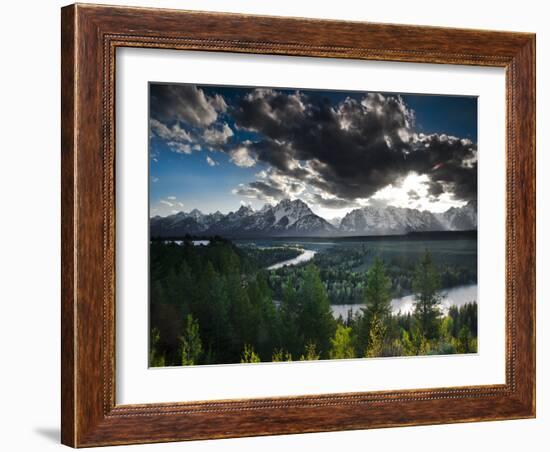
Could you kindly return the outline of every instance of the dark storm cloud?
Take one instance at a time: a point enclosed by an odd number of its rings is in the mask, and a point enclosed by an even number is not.
[[[414,112],[408,108],[400,97],[369,93],[360,99],[348,98],[337,104],[326,99],[321,94],[308,95],[298,92],[257,89],[245,94],[232,112],[237,127],[257,134],[261,138],[247,146],[249,150],[260,162],[268,163],[277,174],[307,183],[329,195],[326,199],[338,199],[350,202],[357,198],[368,198],[380,189],[390,184],[394,184],[411,172],[429,175],[430,193],[437,197],[442,191],[450,191],[457,199],[470,199],[476,196],[476,146],[469,141],[443,135],[417,135],[414,128]]]
[[[277,187],[272,184],[260,181],[256,181],[245,185],[239,185],[233,192],[238,195],[272,202],[284,199],[287,197],[287,193],[283,190]]]
[[[344,199],[336,198],[326,198],[316,193],[311,196],[312,201],[316,204],[320,206],[328,208],[337,209],[352,207],[358,206],[357,204]]]
[[[421,135],[414,143],[415,150],[411,153],[411,168],[418,173],[427,174],[430,179],[428,187],[428,193],[436,197],[446,192],[451,192],[457,199],[470,200],[477,198],[477,148],[470,140],[444,135],[432,134],[430,135]]]
[[[248,184],[248,186],[252,188],[257,190],[262,193],[267,197],[271,197],[277,199],[285,197],[285,192],[282,190],[274,186],[261,181],[256,181]]]
[[[267,163],[278,170],[285,173],[290,170],[289,164],[293,159],[293,152],[287,144],[267,137],[259,141],[255,142],[247,142],[245,145],[249,152],[254,155],[263,162]]]
[[[414,190],[410,190],[407,192],[407,196],[412,200],[418,200],[420,199],[420,195]]]
[[[434,197],[437,197],[445,192],[444,185],[437,181],[430,181],[428,184],[428,194]]]
[[[150,87],[150,109],[152,118],[164,123],[176,120],[185,122],[192,126],[206,127],[212,124],[216,121],[219,112],[224,112],[227,106],[223,98],[219,95],[213,96],[206,96],[203,90],[193,85],[170,85],[152,84]]]

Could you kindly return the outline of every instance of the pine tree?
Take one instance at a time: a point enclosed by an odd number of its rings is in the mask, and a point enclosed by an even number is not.
[[[475,351],[471,349],[471,335],[468,328],[465,324],[461,329],[458,336],[457,345],[457,349],[458,353],[470,353]]]
[[[244,287],[240,276],[236,273],[231,273],[227,278],[228,297],[230,301],[230,307],[229,312],[231,323],[233,328],[232,347],[236,358],[238,359],[239,354],[245,344],[249,344],[254,342],[257,335],[257,324],[254,318],[250,314],[253,310],[247,292]]]
[[[248,344],[245,344],[244,350],[243,350],[241,358],[241,363],[257,363],[261,362],[259,355],[255,352],[253,346]]]
[[[386,332],[386,323],[391,313],[391,280],[386,274],[385,267],[381,259],[377,256],[367,273],[367,283],[364,293],[365,308],[362,309],[363,314],[358,326],[358,350],[365,350],[367,357],[380,356],[382,353],[383,345]]]
[[[231,355],[226,352],[228,352],[226,344],[228,344],[232,336],[232,326],[230,322],[229,313],[230,300],[228,299],[225,282],[222,276],[215,274],[210,284],[209,291],[209,298],[207,310],[202,310],[207,314],[207,318],[199,320],[201,325],[201,330],[203,337],[208,343],[206,345],[211,349],[209,356],[219,362],[225,362],[231,359]],[[206,326],[208,329],[208,337],[206,334]]]
[[[426,340],[437,339],[440,331],[439,324],[441,313],[440,307],[441,303],[441,296],[438,291],[440,286],[439,276],[435,267],[430,253],[426,251],[416,268],[413,281],[413,290],[415,298],[415,306],[414,313],[421,334]]]
[[[281,338],[283,338],[284,345],[293,356],[298,356],[304,345],[303,336],[299,330],[298,317],[300,310],[300,304],[298,300],[298,296],[296,290],[290,282],[287,282],[283,288],[283,295],[280,308],[279,307],[281,326]]]
[[[184,333],[180,338],[181,344],[181,351],[182,365],[197,365],[202,353],[202,345],[199,333],[199,325],[197,321],[193,319],[192,315],[188,315],[186,318]]]
[[[149,366],[154,367],[165,367],[165,356],[159,351],[158,346],[160,339],[160,333],[157,327],[153,327],[151,333],[151,339],[149,357]]]
[[[412,356],[417,355],[417,348],[415,345],[413,340],[409,334],[409,332],[405,330],[402,330],[402,335],[401,342],[403,351],[403,355],[408,356]]]
[[[352,342],[351,335],[352,329],[343,325],[339,324],[337,327],[334,337],[331,340],[331,347],[329,357],[332,359],[350,359],[355,358],[355,351]]]
[[[268,361],[271,356],[274,348],[280,345],[280,324],[278,314],[275,306],[272,301],[271,294],[265,275],[261,272],[248,282],[248,296],[252,306],[252,311],[250,314],[254,319],[256,325],[257,335],[254,343],[258,353],[263,360]]]
[[[391,314],[391,280],[386,274],[384,265],[382,261],[379,257],[376,257],[373,264],[367,272],[367,284],[364,295],[366,306],[365,310],[368,316],[371,317],[375,315],[380,319],[384,319]]]
[[[284,350],[285,349],[277,349],[273,352],[272,357],[272,362],[283,362],[287,361],[288,362],[292,361],[292,356],[289,352]]]
[[[312,342],[308,342],[305,347],[305,353],[300,356],[300,361],[304,361],[319,360],[320,356],[316,348],[316,344]]]
[[[386,330],[386,327],[376,311],[371,318],[370,324],[369,339],[367,349],[365,353],[366,357],[377,357],[382,356],[383,349]]]
[[[324,357],[328,357],[328,353],[330,349],[330,339],[333,335],[336,327],[336,323],[331,310],[326,290],[320,278],[319,270],[315,266],[310,264],[306,268],[304,273],[302,286],[299,292],[299,301],[301,308],[298,317],[298,321],[299,331],[302,333],[306,343],[313,343],[316,347],[317,353]]]

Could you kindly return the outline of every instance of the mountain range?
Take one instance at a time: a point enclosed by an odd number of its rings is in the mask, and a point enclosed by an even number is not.
[[[339,221],[328,221],[315,214],[306,203],[300,200],[284,199],[274,206],[267,204],[260,210],[254,210],[248,206],[241,206],[237,211],[226,214],[219,212],[205,214],[197,209],[187,212],[181,212],[165,217],[157,216],[150,218],[150,236],[155,237],[178,237],[186,235],[218,235],[232,237],[264,237],[291,236],[296,237],[374,235],[398,235],[413,232],[470,230],[477,229],[477,201],[471,201],[461,208],[453,207],[442,213],[434,213],[424,210],[387,206],[368,206],[356,209],[350,212]]]

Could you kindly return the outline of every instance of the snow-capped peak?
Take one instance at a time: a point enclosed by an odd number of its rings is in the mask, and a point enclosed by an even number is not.
[[[241,205],[241,206],[236,213],[238,215],[242,217],[243,216],[253,215],[254,211],[249,205]]]
[[[257,212],[262,213],[263,213],[271,209],[272,207],[272,205],[268,203],[265,203],[263,207]]]
[[[415,209],[390,206],[368,206],[353,210],[344,217],[340,224],[340,232],[346,234],[382,235],[389,234],[404,234],[414,231],[468,230],[477,228],[477,210],[474,203],[458,208],[451,208],[442,213],[434,213]]]
[[[313,215],[313,213],[306,203],[300,200],[296,200],[284,199],[271,209],[275,217],[275,222],[276,224],[286,217],[285,226],[288,227],[295,223],[304,216]]]
[[[321,217],[313,213],[307,204],[300,200],[284,199],[274,206],[267,204],[259,211],[255,211],[248,205],[243,205],[236,211],[225,215],[219,212],[204,214],[197,208],[188,213],[182,212],[165,217],[152,217],[150,222],[152,235],[160,235],[173,236],[189,234],[214,234],[232,236],[320,236],[353,235],[382,235],[403,234],[419,231],[470,230],[477,229],[477,201],[471,201],[459,208],[451,208],[442,213],[434,213],[415,209],[390,206],[368,206],[351,211],[339,222],[330,223]]]
[[[188,213],[187,216],[196,220],[197,221],[198,221],[204,217],[204,215],[199,209],[195,208]]]

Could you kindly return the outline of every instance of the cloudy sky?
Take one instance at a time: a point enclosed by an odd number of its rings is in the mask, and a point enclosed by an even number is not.
[[[477,197],[477,101],[475,97],[439,96],[387,93],[268,88],[249,88],[170,84],[150,84],[149,152],[150,156],[150,214],[163,216],[196,208],[206,213],[218,210],[224,213],[238,209],[240,204],[250,204],[254,209],[287,198],[304,200],[318,214],[328,219],[342,216],[354,208],[367,205],[392,205],[441,212],[453,206],[460,206]]]

